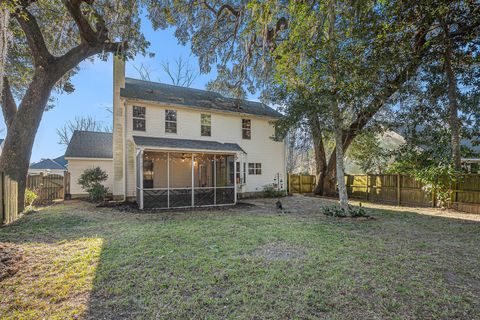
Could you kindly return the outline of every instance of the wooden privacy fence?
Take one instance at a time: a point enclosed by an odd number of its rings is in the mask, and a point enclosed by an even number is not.
[[[368,201],[388,203],[397,205],[424,206],[437,206],[437,200],[435,194],[428,193],[425,189],[423,184],[410,176],[397,174],[381,175],[346,175],[345,179],[349,196],[353,198],[364,199]],[[459,210],[475,213],[480,213],[480,174],[465,174],[458,177],[458,181],[452,191],[449,206]],[[311,175],[300,175],[288,174],[288,189],[289,193],[313,193],[315,186],[315,176]]]
[[[0,212],[0,225],[10,223],[16,220],[19,216],[18,211],[18,183],[12,180],[2,172],[0,174],[0,195],[1,199]]]
[[[437,201],[435,193],[428,193],[421,182],[416,181],[413,177],[399,174],[392,175],[346,175],[346,181],[348,194],[353,198],[365,199],[369,201],[390,203],[398,205],[431,206],[437,206]],[[480,175],[465,174],[458,177],[458,181],[452,189],[449,206],[464,211],[476,213],[480,213]]]
[[[291,193],[313,193],[316,183],[316,177],[312,175],[303,175],[289,174],[288,177],[288,192]]]
[[[65,193],[68,193],[69,185],[69,181],[68,172],[66,172],[65,176],[54,174],[49,174],[29,175],[27,178],[27,188],[34,191],[38,196],[36,202],[49,202],[58,199],[64,199]]]
[[[398,175],[346,175],[347,193],[353,198],[358,198],[376,202],[382,202],[400,205],[404,204],[406,205],[431,206],[434,202],[434,195],[429,195],[423,188],[423,184],[408,176]]]

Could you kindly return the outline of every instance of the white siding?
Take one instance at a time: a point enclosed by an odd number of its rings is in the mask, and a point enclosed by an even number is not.
[[[256,116],[231,113],[212,112],[179,107],[169,107],[157,104],[127,101],[126,105],[127,111],[127,134],[128,166],[127,178],[128,190],[128,196],[135,196],[135,153],[132,136],[166,137],[182,139],[211,140],[226,143],[236,143],[248,154],[244,157],[239,153],[239,160],[247,162],[247,171],[249,162],[262,163],[262,175],[247,175],[247,186],[241,191],[246,192],[262,191],[264,185],[275,183],[273,182],[278,173],[283,181],[283,187],[286,188],[285,155],[285,147],[283,142],[278,142],[271,139],[274,134],[274,128],[270,119]],[[146,131],[132,131],[132,105],[146,106]],[[165,109],[177,110],[177,134],[165,133]],[[200,114],[211,114],[212,137],[202,137],[200,131]],[[251,140],[242,140],[242,118],[251,119]]]
[[[90,168],[99,167],[106,172],[108,176],[107,180],[102,184],[109,189],[109,192],[112,192],[113,184],[113,159],[107,159],[103,160],[101,159],[68,159],[68,170],[70,174],[70,193],[73,195],[87,194],[78,183],[78,179],[85,170]]]

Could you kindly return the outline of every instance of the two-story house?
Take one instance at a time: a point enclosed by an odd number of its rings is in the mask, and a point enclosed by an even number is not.
[[[113,135],[102,134],[99,139],[103,146],[95,146],[95,133],[78,132],[74,135],[65,156],[69,161],[72,184],[90,160],[94,166],[102,163],[111,176],[107,184],[112,191],[114,198],[120,200],[136,200],[140,208],[167,208],[234,204],[238,196],[247,196],[262,191],[267,184],[282,190],[286,188],[285,143],[276,139],[273,122],[282,116],[277,111],[261,103],[227,98],[214,92],[126,78],[124,61],[114,59]],[[89,149],[84,158],[78,149]],[[76,169],[76,162],[82,163],[81,170]],[[110,140],[113,149],[106,150]],[[79,190],[71,186],[72,194]],[[96,161],[97,152],[102,158]]]

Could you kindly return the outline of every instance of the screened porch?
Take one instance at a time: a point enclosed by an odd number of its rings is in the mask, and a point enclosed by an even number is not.
[[[195,207],[236,204],[236,183],[235,179],[236,165],[234,154],[178,152],[164,152],[152,150],[140,150],[137,154],[137,202],[140,208],[176,208]]]

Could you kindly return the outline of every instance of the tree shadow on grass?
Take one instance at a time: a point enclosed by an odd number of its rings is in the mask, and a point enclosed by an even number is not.
[[[47,212],[27,216],[17,223],[0,229],[0,240],[42,249],[55,248],[66,252],[64,258],[54,257],[57,274],[63,275],[69,266],[86,267],[90,273],[84,282],[72,275],[55,278],[59,285],[76,279],[69,289],[80,289],[81,295],[60,293],[65,300],[51,303],[51,296],[43,294],[38,300],[49,300],[50,310],[44,309],[44,315],[79,315],[88,319],[157,318],[327,318],[338,317],[347,319],[376,317],[385,318],[474,318],[480,316],[480,307],[476,298],[480,293],[479,271],[480,223],[385,209],[371,209],[374,221],[348,221],[326,217],[322,215],[260,213],[258,207],[236,211],[141,214],[123,213],[110,209],[99,209],[88,205],[76,204],[51,209]],[[271,248],[277,243],[290,248],[301,248],[301,259],[293,253],[284,259],[272,259],[258,254],[260,248]],[[37,306],[27,304],[30,295],[36,298],[42,289],[22,283],[29,295],[19,309],[25,311]],[[64,301],[79,299],[81,306]],[[267,199],[263,210],[269,210]],[[88,262],[96,265],[88,269]],[[86,262],[78,265],[83,258]]]

